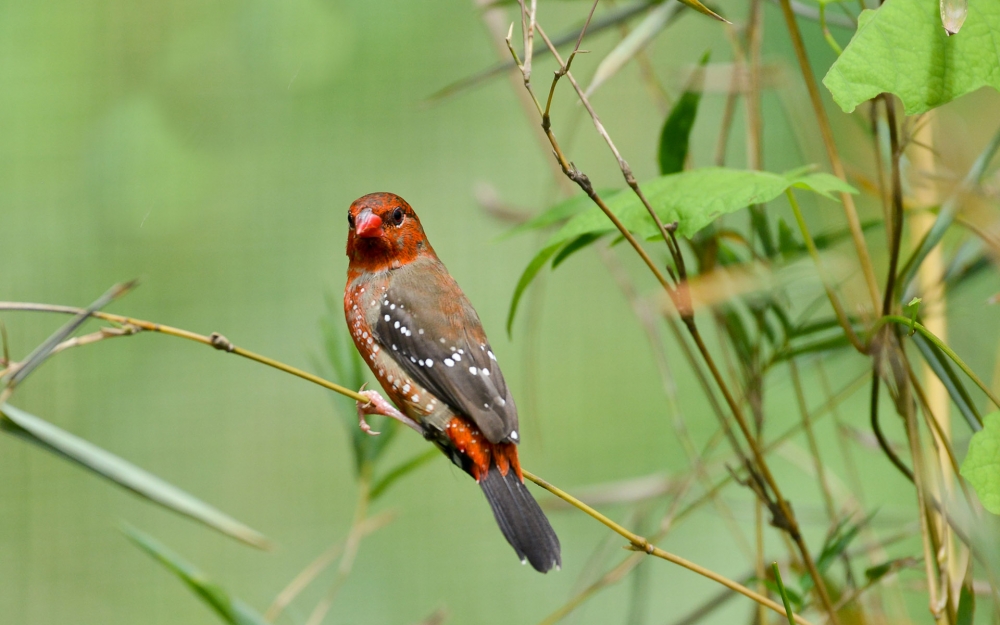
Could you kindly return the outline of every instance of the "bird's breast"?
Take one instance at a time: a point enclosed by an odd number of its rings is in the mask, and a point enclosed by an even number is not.
[[[380,344],[372,332],[389,288],[390,278],[389,274],[363,274],[349,280],[345,293],[345,315],[352,338],[359,352],[389,398],[405,414],[419,423],[442,430],[451,417],[451,409],[410,377],[395,359],[402,357],[398,352],[398,346]]]

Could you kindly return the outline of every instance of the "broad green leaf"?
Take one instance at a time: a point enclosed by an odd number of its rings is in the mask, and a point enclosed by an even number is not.
[[[846,112],[852,112],[856,106],[884,92],[895,94],[903,103],[907,115],[920,114],[984,86],[1000,89],[1000,5],[996,0],[969,0],[966,19],[959,36],[949,37],[942,27],[938,3],[924,0],[887,0],[878,10],[864,10],[859,17],[858,29],[851,41],[829,70],[823,81],[837,103]]]
[[[664,223],[678,222],[678,235],[690,237],[719,217],[754,204],[762,204],[774,199],[791,186],[813,190],[827,197],[834,191],[857,192],[853,187],[827,173],[809,173],[806,167],[783,174],[713,167],[690,170],[658,177],[640,186],[651,205]],[[593,239],[617,230],[600,208],[593,206],[577,214],[554,233],[525,269],[515,289],[508,316],[507,328],[510,333],[520,299],[524,291],[547,261],[558,253],[563,246],[586,235]],[[655,222],[630,188],[605,197],[606,205],[622,222],[627,229],[639,236],[647,239],[660,237]]]
[[[683,171],[689,147],[690,134],[697,116],[704,79],[704,69],[710,58],[710,52],[706,52],[702,57],[698,66],[691,78],[688,87],[674,105],[664,123],[659,140],[658,159],[661,176]]]
[[[961,466],[961,475],[972,485],[984,507],[994,514],[1000,515],[1000,410],[984,416],[984,429],[972,435],[966,457]]]
[[[6,403],[0,406],[0,430],[23,438],[78,464],[88,470],[117,484],[153,502],[198,521],[225,534],[258,548],[269,548],[270,543],[264,536],[189,494],[132,464],[39,418]]]
[[[819,173],[806,174],[798,170],[787,174],[709,167],[662,176],[641,185],[642,190],[662,221],[666,223],[678,221],[678,235],[690,237],[722,215],[742,209],[752,204],[761,204],[774,199],[791,186],[813,189],[828,197],[831,189],[857,192],[852,188],[829,174]],[[659,231],[646,209],[631,190],[624,190],[607,199],[608,206],[631,232],[646,238],[656,237]],[[573,218],[546,242],[546,246],[570,240],[584,233],[603,233],[615,230],[614,225],[598,207],[593,207]]]
[[[243,601],[232,597],[221,587],[201,571],[151,537],[133,528],[127,527],[122,529],[130,540],[179,578],[225,622],[231,625],[268,625],[267,621],[257,612]]]

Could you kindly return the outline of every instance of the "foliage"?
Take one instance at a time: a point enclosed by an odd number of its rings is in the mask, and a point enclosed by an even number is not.
[[[267,621],[251,607],[241,600],[233,597],[220,586],[197,568],[148,535],[134,528],[126,527],[123,531],[130,540],[180,579],[194,594],[211,608],[219,616],[222,621],[231,625],[266,625]]]
[[[982,430],[974,434],[970,441],[967,455],[961,467],[962,476],[974,487],[984,507],[992,513],[1000,515],[1000,411],[988,414],[984,418],[984,426]]]
[[[824,78],[824,83],[844,112],[851,112],[860,104],[884,92],[894,94],[900,98],[908,115],[924,113],[983,86],[1000,89],[1000,48],[995,44],[1000,38],[1000,5],[992,0],[968,0],[968,17],[958,36],[949,36],[942,27],[937,3],[920,0],[887,0],[880,8],[861,12],[856,34]]]

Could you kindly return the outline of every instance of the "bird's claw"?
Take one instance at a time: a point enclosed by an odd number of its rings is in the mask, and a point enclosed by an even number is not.
[[[377,431],[373,431],[365,419],[366,415],[382,415],[396,420],[421,433],[424,429],[414,421],[400,412],[387,401],[377,392],[373,390],[362,390],[358,393],[368,399],[367,403],[357,402],[357,410],[360,429],[367,434],[374,436],[381,433]]]

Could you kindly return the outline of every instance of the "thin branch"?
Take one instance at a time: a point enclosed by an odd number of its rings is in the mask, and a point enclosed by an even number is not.
[[[599,521],[629,541],[631,549],[666,560],[725,586],[730,589],[766,606],[781,616],[787,616],[782,606],[734,581],[692,562],[656,547],[645,538],[634,533],[555,486],[527,471],[523,471],[524,477]],[[794,620],[801,625],[811,625],[810,622],[797,615]]]
[[[90,316],[125,326],[130,325],[144,331],[155,332],[189,340],[209,346],[221,351],[234,354],[280,370],[361,402],[368,402],[367,398],[357,392],[292,366],[236,346],[222,335],[217,333],[207,336],[162,324],[99,311],[94,311]],[[46,312],[77,315],[87,311],[76,307],[16,302],[0,302],[0,310],[8,310]]]
[[[780,0],[783,14],[810,99],[834,174],[846,182],[846,175],[821,98],[819,90],[808,59],[803,41],[790,0]],[[879,303],[879,290],[870,256],[852,196],[848,193],[842,191],[840,196],[852,238],[873,305],[877,310]]]

